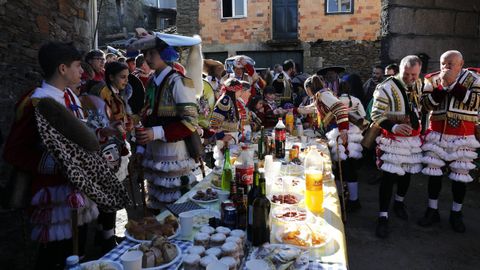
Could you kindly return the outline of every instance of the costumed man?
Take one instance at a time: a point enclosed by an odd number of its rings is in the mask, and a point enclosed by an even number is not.
[[[322,76],[324,77],[327,84],[327,86],[337,97],[338,93],[338,89],[340,82],[340,78],[339,74],[345,72],[345,68],[338,66],[330,66],[332,67],[327,67],[322,69],[317,72],[317,74]]]
[[[221,174],[224,159],[223,154],[223,149],[225,145],[238,143],[242,137],[241,134],[245,135],[246,125],[249,125],[250,121],[250,114],[248,108],[246,108],[244,100],[248,100],[250,96],[250,84],[244,81],[240,81],[234,78],[230,78],[225,81],[222,87],[222,94],[216,103],[210,119],[210,127],[215,133],[217,143],[214,149],[215,166],[214,173]]]
[[[211,85],[215,94],[215,100],[217,100],[220,96],[221,84],[222,76],[224,76],[226,71],[225,72],[224,66],[221,62],[211,59],[204,59],[203,69],[206,76],[205,80]]]
[[[465,226],[462,219],[462,205],[466,191],[466,184],[474,180],[468,173],[477,166],[472,162],[478,157],[476,150],[480,145],[475,136],[475,126],[477,122],[478,109],[480,105],[480,77],[475,73],[463,68],[464,61],[462,55],[459,51],[451,50],[442,54],[440,58],[440,65],[441,71],[425,76],[425,86],[421,100],[424,110],[431,112],[430,119],[430,126],[425,137],[425,142],[422,147],[425,155],[423,161],[426,166],[421,173],[429,175],[428,190],[428,207],[424,216],[419,220],[418,225],[426,227],[440,221],[440,217],[438,209],[438,198],[441,190],[443,174],[449,172],[448,176],[452,181],[453,201],[449,221],[454,231],[461,233],[465,232]]]
[[[240,81],[245,81],[249,83],[251,87],[251,96],[256,96],[258,91],[259,95],[264,88],[265,88],[266,84],[264,80],[258,75],[254,68],[255,62],[250,57],[242,55],[238,55],[230,58],[225,61],[225,66],[227,73],[222,79],[221,82],[223,85],[226,80],[230,78],[234,78]]]
[[[397,217],[407,220],[408,216],[403,202],[409,186],[411,174],[419,173],[422,169],[422,154],[420,134],[421,128],[420,121],[420,98],[422,83],[419,78],[422,62],[417,56],[409,55],[402,59],[400,65],[400,73],[387,79],[378,85],[374,93],[373,107],[371,117],[375,124],[381,127],[381,134],[377,139],[377,167],[384,172],[381,181],[379,191],[379,216],[375,234],[381,238],[385,238],[389,235],[388,222],[388,211],[392,195],[393,185],[397,182],[397,191],[394,202],[394,211]]]
[[[143,130],[136,130],[137,145],[145,145],[146,149],[137,146],[137,158],[143,159],[144,174],[147,181],[147,205],[154,214],[158,213],[164,204],[176,201],[189,187],[196,179],[192,171],[197,167],[195,159],[197,154],[198,145],[191,145],[192,139],[199,136],[197,130],[198,109],[196,99],[201,95],[202,87],[202,61],[200,47],[201,40],[199,36],[191,37],[159,33],[149,34],[143,30],[139,39],[130,45],[136,49],[141,50],[147,63],[155,72],[146,89],[146,102],[142,115]],[[172,67],[179,58],[179,54],[172,46],[191,46],[187,62],[187,70],[193,79],[188,78]]]
[[[350,94],[351,89],[350,84],[346,81],[341,81],[339,86],[338,99],[348,108],[349,120],[349,125],[348,136],[349,142],[347,146],[348,157],[345,161],[348,170],[345,170],[344,178],[346,179],[349,193],[349,197],[346,206],[347,212],[354,212],[360,209],[361,207],[358,194],[358,179],[357,170],[359,167],[355,161],[362,158],[362,151],[363,149],[360,143],[363,138],[362,131],[368,126],[368,122],[364,120],[366,113],[360,100]],[[356,122],[352,122],[351,116],[355,118]]]
[[[274,76],[272,85],[275,89],[277,93],[277,100],[279,105],[283,105],[285,103],[292,103],[295,98],[294,94],[294,90],[292,80],[296,73],[296,67],[295,62],[291,59],[287,59],[289,60],[285,60],[282,66],[282,71],[278,73]]]
[[[332,154],[332,160],[336,162],[341,161],[341,172],[347,181],[350,187],[355,187],[354,193],[357,194],[357,187],[352,184],[357,183],[357,178],[352,163],[352,159],[356,159],[361,158],[362,147],[359,143],[361,140],[361,134],[356,127],[349,123],[348,116],[348,107],[341,102],[326,86],[323,80],[318,75],[314,75],[306,79],[304,86],[308,94],[314,96],[315,105],[321,121],[327,132],[326,135],[328,139],[328,145]],[[355,197],[354,200],[350,199],[348,203],[354,205],[351,209],[359,209],[359,204],[358,197]]]
[[[64,269],[65,258],[71,255],[77,246],[82,256],[87,224],[98,216],[98,208],[105,211],[115,211],[128,205],[129,199],[124,189],[98,153],[99,148],[95,133],[88,129],[82,121],[84,117],[79,100],[67,86],[79,84],[83,70],[81,66],[81,54],[71,43],[49,42],[39,49],[39,62],[45,77],[42,86],[24,95],[16,105],[16,118],[4,148],[4,159],[16,168],[17,174],[16,185],[23,179],[32,179],[25,185],[30,203],[28,211],[32,227],[31,239],[40,243],[35,269]],[[11,192],[15,194],[19,192],[20,186],[16,186]],[[22,174],[29,176],[21,178]]]

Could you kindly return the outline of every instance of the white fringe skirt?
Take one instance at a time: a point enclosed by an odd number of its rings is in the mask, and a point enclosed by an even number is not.
[[[419,173],[422,169],[422,151],[421,147],[422,143],[419,136],[403,137],[399,136],[387,137],[383,134],[376,138],[377,145],[377,165],[381,170],[399,175],[405,175],[406,172],[412,174]]]
[[[449,135],[438,133],[440,132],[430,131],[425,138],[425,142],[422,148],[425,154],[422,161],[426,166],[422,171],[423,174],[431,176],[441,176],[443,173],[441,168],[448,164],[451,171],[448,177],[452,180],[467,183],[473,181],[473,179],[468,172],[476,167],[473,162],[477,157],[476,149],[480,147],[480,143],[476,139],[474,135],[467,136]]]

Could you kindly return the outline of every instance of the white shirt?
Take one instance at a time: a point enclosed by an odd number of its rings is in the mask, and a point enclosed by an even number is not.
[[[78,106],[81,106],[81,103],[77,96],[68,88],[64,90],[59,89],[43,81],[41,87],[35,89],[31,97],[32,98],[51,98],[53,99],[64,106],[69,110],[71,110],[72,109],[66,107],[64,96],[65,91],[70,91],[68,92],[72,95],[68,95],[73,98],[75,102]],[[83,111],[80,108],[78,111],[80,115],[80,119],[84,119]]]
[[[154,81],[157,86],[159,86],[163,80],[166,76],[172,69],[170,66],[168,66],[162,70],[156,77],[155,75]]]

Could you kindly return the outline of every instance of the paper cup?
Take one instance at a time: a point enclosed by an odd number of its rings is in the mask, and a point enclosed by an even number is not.
[[[228,270],[229,268],[228,266],[220,262],[216,261],[214,261],[207,265],[206,270]]]
[[[142,262],[143,252],[142,252],[138,250],[133,250],[135,251],[129,251],[124,254],[120,257],[120,260],[123,266],[124,270],[141,270],[142,266]]]
[[[191,236],[193,228],[193,216],[191,213],[187,212],[183,212],[179,214],[180,226],[181,227],[180,236],[183,238],[187,238]]]

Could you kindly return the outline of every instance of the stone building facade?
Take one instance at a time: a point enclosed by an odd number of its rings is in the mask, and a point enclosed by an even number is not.
[[[466,66],[480,66],[480,21],[480,1],[476,0],[425,0],[421,1],[411,0],[384,0],[382,14],[384,18],[382,25],[382,59],[385,63],[397,61],[407,54],[426,54],[429,58],[428,71],[439,70],[439,57],[445,50],[456,49],[461,51],[464,57]]]
[[[0,0],[0,126],[3,137],[7,136],[14,117],[14,104],[21,96],[41,83],[41,76],[37,58],[39,47],[48,40],[73,41],[81,50],[89,50],[92,43],[92,37],[90,13],[90,0],[61,0],[53,1],[39,0],[35,1],[19,0],[14,1]],[[4,182],[7,171],[0,160],[0,188]]]
[[[323,67],[331,65],[339,65],[347,67],[349,72],[355,72],[366,78],[371,74],[371,66],[380,63],[380,40],[381,20],[380,16],[381,6],[381,1],[355,0],[352,14],[343,14],[327,15],[325,11],[325,1],[311,0],[285,1],[296,4],[297,19],[298,23],[296,37],[292,39],[281,39],[275,38],[274,19],[275,2],[283,1],[259,0],[247,0],[247,16],[240,18],[222,18],[222,1],[214,0],[201,0],[196,9],[194,1],[177,0],[178,33],[189,34],[199,33],[203,40],[203,49],[205,56],[219,59],[241,53],[249,55],[255,58],[261,67],[273,67],[274,64],[281,63],[288,58],[293,58],[305,72],[312,73]],[[200,30],[195,31],[196,24]],[[179,23],[184,20],[184,24]]]
[[[379,64],[386,65],[394,62],[398,63],[402,57],[408,54],[420,54],[427,64],[424,72],[438,70],[440,53],[450,49],[458,49],[463,53],[467,66],[480,66],[479,12],[480,2],[476,0],[427,0],[423,1],[411,0],[352,0],[354,12],[345,14],[325,15],[325,3],[332,0],[295,0],[298,15],[297,40],[274,40],[274,4],[280,2],[293,2],[284,0],[247,0],[247,15],[239,18],[222,18],[222,0],[177,0],[177,8],[178,33],[191,35],[199,32],[202,37],[205,56],[222,60],[226,57],[243,52],[261,60],[262,65],[271,60],[267,65],[271,67],[285,59],[292,57],[303,66],[304,71],[311,73],[322,67],[333,65],[344,65],[349,72],[359,73],[366,80],[370,75],[372,66]]]

